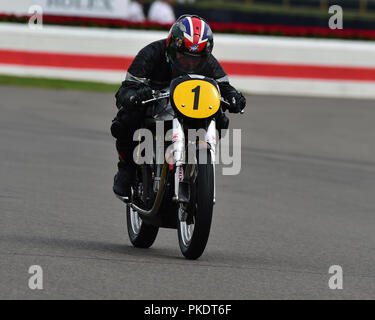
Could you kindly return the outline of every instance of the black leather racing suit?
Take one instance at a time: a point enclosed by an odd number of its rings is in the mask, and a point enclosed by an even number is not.
[[[123,97],[129,92],[148,86],[155,90],[159,90],[168,87],[172,79],[180,75],[168,61],[166,53],[166,38],[158,41],[153,42],[142,49],[136,56],[128,69],[126,77],[116,94],[116,103],[117,107],[120,111],[117,115],[112,124],[111,129],[112,134],[116,139],[116,147],[120,157],[119,167],[124,164],[132,162],[132,153],[134,148],[133,135],[135,131],[138,127],[142,117],[142,113],[131,110],[124,103]],[[224,98],[234,91],[236,91],[229,83],[228,77],[220,64],[213,55],[210,55],[206,64],[197,74],[215,79],[219,86],[221,94]]]

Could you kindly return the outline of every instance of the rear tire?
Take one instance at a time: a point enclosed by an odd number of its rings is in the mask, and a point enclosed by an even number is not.
[[[199,258],[203,254],[208,240],[211,226],[213,210],[214,192],[214,170],[213,165],[211,162],[211,155],[208,150],[207,159],[207,164],[198,164],[198,173],[195,184],[195,192],[191,192],[193,196],[195,193],[195,199],[191,199],[195,202],[196,209],[191,218],[185,222],[178,220],[178,234],[179,244],[182,254],[188,259],[194,260]]]
[[[131,209],[130,205],[127,205],[126,207],[127,225],[128,233],[130,240],[134,247],[141,248],[147,248],[151,247],[155,240],[157,236],[159,228],[155,226],[144,223],[137,213]]]

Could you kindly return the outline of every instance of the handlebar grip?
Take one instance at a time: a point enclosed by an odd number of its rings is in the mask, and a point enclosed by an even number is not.
[[[221,99],[222,105],[221,107],[223,112],[225,112],[229,109],[228,106],[230,106],[230,103],[223,99]],[[246,106],[238,113],[243,114],[244,114],[244,110]]]

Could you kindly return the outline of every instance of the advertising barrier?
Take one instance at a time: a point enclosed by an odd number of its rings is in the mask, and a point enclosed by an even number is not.
[[[4,13],[22,15],[26,15],[29,13],[29,9],[33,6],[40,6],[45,14],[61,16],[99,17],[106,18],[125,18],[127,15],[127,11],[129,0],[19,0],[15,1],[9,1],[5,2],[0,5],[0,13]]]
[[[216,34],[213,53],[222,64],[232,83],[246,93],[263,94],[277,94],[364,98],[375,98],[375,44],[370,42],[317,39],[303,39],[220,34]],[[118,30],[112,29],[45,26],[41,29],[33,30],[26,25],[3,23],[0,26],[0,74],[8,74],[97,81],[113,83],[120,83],[124,78],[128,67],[139,50],[150,42],[167,37],[167,32],[132,30]]]

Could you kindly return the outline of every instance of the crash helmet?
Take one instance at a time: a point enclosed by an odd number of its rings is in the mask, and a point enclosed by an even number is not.
[[[167,58],[172,65],[179,71],[185,73],[198,73],[206,63],[213,49],[213,36],[211,28],[203,18],[195,15],[184,15],[179,17],[170,29],[166,44],[167,48]]]

